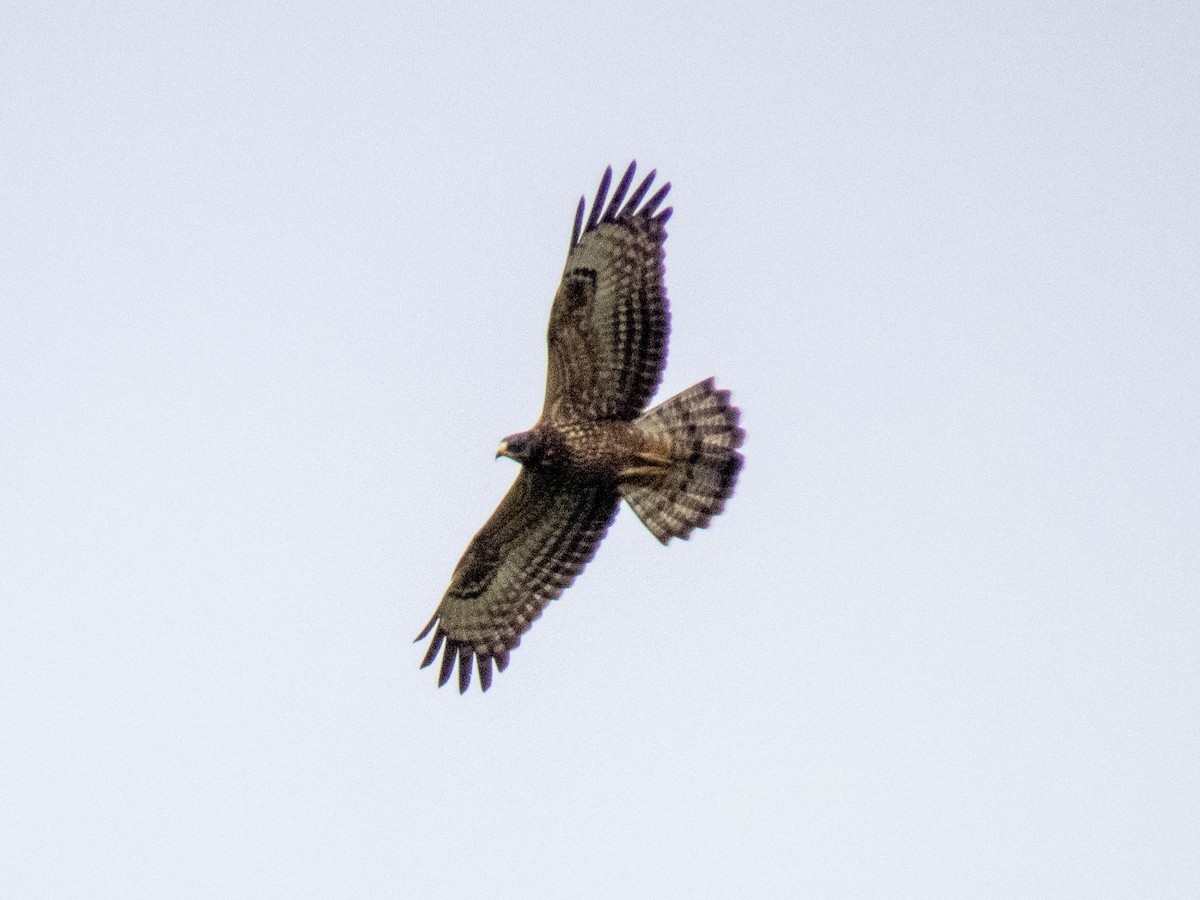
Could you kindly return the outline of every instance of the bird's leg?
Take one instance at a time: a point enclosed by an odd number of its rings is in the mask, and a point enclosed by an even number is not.
[[[655,450],[646,449],[642,449],[635,452],[635,457],[639,460],[657,468],[665,469],[671,465],[673,461],[669,455]]]
[[[670,467],[673,461],[669,456],[657,449],[641,448],[632,454],[633,464],[627,465],[620,470],[620,477],[622,481],[639,481],[647,483],[652,483],[662,476]]]
[[[655,480],[663,474],[665,470],[661,467],[644,466],[640,467],[626,467],[620,471],[620,477],[623,482],[631,482],[636,481],[651,482]]]

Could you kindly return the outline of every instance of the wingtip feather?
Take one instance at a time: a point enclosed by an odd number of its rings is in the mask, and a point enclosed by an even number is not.
[[[414,643],[419,642],[428,635],[435,625],[439,618],[439,614],[436,611],[435,613],[429,622],[414,640]]]
[[[468,689],[470,685],[472,673],[472,648],[464,643],[459,649],[458,655],[459,675],[459,682],[458,686],[460,694],[464,694]]]
[[[438,686],[441,687],[445,685],[449,679],[453,670],[455,660],[457,659],[457,650],[454,645],[454,641],[447,641],[445,647],[442,658],[438,682]]]
[[[492,660],[490,656],[482,655],[477,655],[476,659],[481,691],[486,692],[491,686],[493,673],[492,668]]]
[[[648,192],[657,174],[656,170],[651,170],[634,191],[619,214],[621,217],[630,216],[636,213],[638,207],[642,200]]]
[[[654,216],[655,211],[667,196],[672,186],[670,182],[665,182],[644,205],[641,210],[641,214],[649,218]],[[660,212],[659,216],[663,215]]]
[[[424,659],[420,666],[423,669],[429,666],[436,658],[439,649],[440,649],[446,634],[440,630],[436,632]]]
[[[602,178],[596,194],[595,199],[584,229],[585,233],[594,230],[598,223],[612,179],[612,168],[608,165]]]
[[[570,249],[574,249],[578,242],[581,234],[582,223],[586,205],[585,198],[581,195],[576,211],[570,245]]]
[[[636,170],[636,160],[631,162],[619,182],[600,221],[609,222],[615,221],[627,192],[632,181]]]

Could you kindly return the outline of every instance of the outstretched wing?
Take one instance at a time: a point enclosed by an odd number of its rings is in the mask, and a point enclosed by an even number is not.
[[[454,571],[450,585],[428,626],[417,637],[418,642],[433,630],[433,638],[421,668],[431,665],[444,643],[438,686],[450,679],[456,660],[459,668],[459,690],[464,693],[470,685],[472,658],[476,658],[481,688],[486,691],[492,680],[492,660],[502,672],[507,665],[510,652],[549,602],[561,594],[590,561],[616,513],[619,499],[614,487],[575,483],[524,468],[490,519],[474,537]]]
[[[671,188],[668,182],[643,204],[655,175],[652,171],[626,199],[637,164],[632,162],[605,207],[613,170],[607,168],[585,224],[585,200],[580,200],[563,278],[553,302],[548,332],[549,362],[543,421],[575,418],[632,420],[643,410],[657,388],[665,361],[669,328],[669,311],[663,282],[665,225],[673,209],[657,210]]]

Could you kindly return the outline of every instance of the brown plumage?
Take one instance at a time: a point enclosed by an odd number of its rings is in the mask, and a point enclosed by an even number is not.
[[[449,680],[457,663],[459,692],[469,688],[474,660],[483,691],[491,685],[493,663],[503,672],[513,648],[550,601],[558,597],[590,561],[624,497],[650,531],[664,544],[672,537],[687,538],[693,529],[706,527],[731,495],[741,466],[739,412],[710,377],[646,412],[645,407],[660,383],[667,349],[669,314],[663,279],[665,225],[673,209],[658,210],[670,188],[666,183],[646,200],[656,173],[651,172],[630,195],[636,165],[631,163],[605,206],[613,171],[607,169],[585,223],[585,200],[579,200],[564,276],[552,304],[548,334],[548,377],[542,414],[532,430],[507,437],[498,452],[523,464],[515,483],[457,563],[449,588],[418,641],[434,632],[421,667],[432,664],[442,650],[439,686]]]

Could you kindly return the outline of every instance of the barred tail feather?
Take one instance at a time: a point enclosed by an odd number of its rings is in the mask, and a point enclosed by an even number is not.
[[[691,387],[641,415],[634,424],[651,438],[652,444],[668,446],[671,462],[661,474],[649,480],[641,479],[621,485],[620,492],[647,528],[665,545],[671,537],[687,539],[693,529],[707,527],[714,516],[720,513],[734,488],[744,458],[737,450],[744,440],[744,432],[738,425],[740,411],[730,404],[730,392],[715,388],[714,379],[710,378]]]

